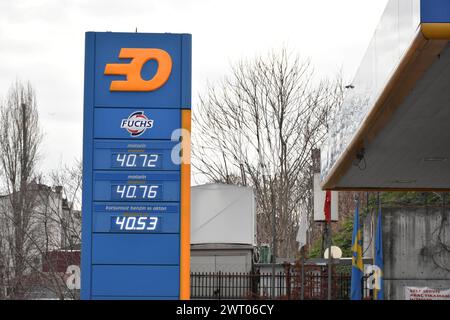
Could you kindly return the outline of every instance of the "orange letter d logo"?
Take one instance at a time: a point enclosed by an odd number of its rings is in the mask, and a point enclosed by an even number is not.
[[[164,85],[170,76],[172,68],[172,60],[169,54],[165,51],[161,49],[129,48],[122,48],[119,55],[119,58],[132,58],[131,62],[126,64],[107,64],[104,73],[106,75],[125,75],[127,80],[115,80],[111,82],[110,91],[153,91],[158,89]],[[142,79],[141,72],[143,65],[150,60],[156,60],[158,64],[158,68],[153,78],[149,80]]]

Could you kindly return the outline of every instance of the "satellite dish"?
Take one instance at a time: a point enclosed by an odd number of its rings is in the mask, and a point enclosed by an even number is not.
[[[342,251],[339,247],[335,246],[331,246],[331,255],[333,259],[340,259],[342,256]],[[324,253],[324,258],[327,259],[329,258],[328,249],[329,248],[327,248]]]

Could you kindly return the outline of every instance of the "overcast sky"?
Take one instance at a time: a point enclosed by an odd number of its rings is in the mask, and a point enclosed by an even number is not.
[[[388,0],[255,0],[100,0],[0,0],[0,97],[5,97],[8,88],[15,79],[31,82],[36,90],[41,123],[45,136],[42,151],[41,167],[44,173],[65,163],[70,164],[76,159],[81,159],[82,151],[83,76],[84,56],[84,31],[135,32],[158,32],[189,33],[193,34],[193,108],[195,113],[196,98],[208,81],[213,83],[228,73],[230,64],[241,59],[250,58],[284,46],[306,58],[310,58],[318,75],[322,77],[333,77],[341,69],[345,79],[352,80]]]

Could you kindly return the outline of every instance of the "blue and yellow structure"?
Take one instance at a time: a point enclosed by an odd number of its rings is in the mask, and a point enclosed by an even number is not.
[[[84,105],[83,186],[81,290],[81,299],[181,299],[186,300],[190,298],[190,181],[191,73],[191,34],[166,34],[86,32]]]
[[[448,148],[450,115],[448,104],[450,100],[450,0],[390,0],[352,82],[346,88],[344,103],[331,127],[328,139],[321,149],[321,170],[322,188],[328,190],[378,190],[393,191],[404,190],[427,191],[450,191],[450,148]]]

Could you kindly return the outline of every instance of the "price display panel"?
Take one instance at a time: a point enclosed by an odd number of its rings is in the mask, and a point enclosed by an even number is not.
[[[179,173],[162,172],[148,173],[144,174],[141,172],[137,173],[129,172],[96,172],[94,175],[94,201],[141,201],[145,202],[160,201],[179,201]]]
[[[143,170],[147,171],[168,170],[180,171],[180,167],[172,161],[172,151],[176,145],[176,142],[166,141],[153,141],[150,143],[146,141],[141,142],[131,141],[96,141],[94,144],[94,169],[99,170]]]
[[[160,232],[161,220],[162,220],[160,216],[152,215],[140,215],[124,214],[126,215],[112,216],[111,219],[111,224],[110,231],[113,232]]]
[[[140,265],[144,266],[155,265],[177,265],[179,261],[180,240],[179,233],[180,229],[179,222],[179,203],[175,202],[148,203],[101,202],[93,204],[94,230],[92,241],[93,257],[93,263],[100,265]],[[144,270],[137,268],[136,274]]]
[[[179,203],[157,203],[151,204],[133,203],[129,204],[119,203],[96,203],[93,208],[94,220],[94,232],[127,233],[177,233],[180,231],[179,224]]]

